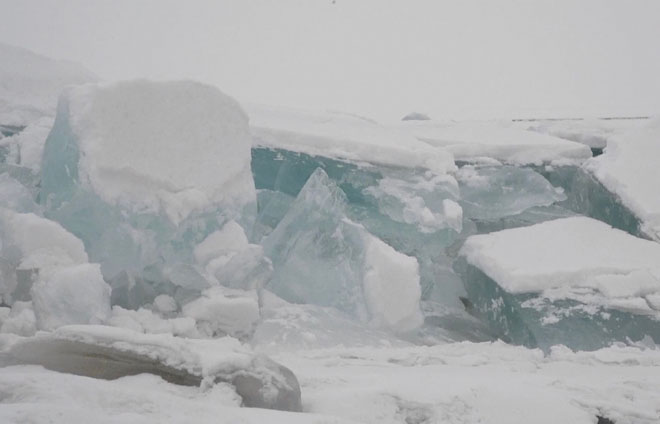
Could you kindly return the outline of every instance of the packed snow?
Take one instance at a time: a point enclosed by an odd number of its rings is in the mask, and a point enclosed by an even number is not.
[[[314,112],[267,106],[247,104],[246,108],[250,119],[250,126],[256,146],[279,148],[315,155],[361,162],[412,168],[421,167],[443,174],[454,169],[453,156],[444,149],[434,148],[418,140],[407,132],[385,127],[367,118],[336,112]]]
[[[509,124],[501,122],[478,122],[452,123],[428,121],[407,121],[401,125],[402,129],[413,135],[418,139],[427,143],[450,151],[457,161],[476,162],[492,162],[493,160],[512,165],[571,164],[579,164],[591,157],[590,149],[584,145],[548,135],[517,128]]]
[[[660,117],[647,123],[638,129],[627,132],[610,140],[604,154],[589,161],[585,164],[585,168],[590,172],[609,190],[619,196],[622,201],[642,222],[642,230],[649,236],[660,241],[660,195],[658,195],[658,171],[657,160],[660,156]]]

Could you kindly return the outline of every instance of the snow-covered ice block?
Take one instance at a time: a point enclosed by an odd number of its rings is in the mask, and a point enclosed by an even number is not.
[[[658,187],[658,171],[657,160],[660,155],[660,118],[656,118],[640,129],[626,133],[610,140],[604,154],[585,163],[584,167],[593,175],[610,191],[620,197],[621,201],[641,220],[643,232],[656,240],[660,241],[660,191]]]
[[[478,162],[488,159],[514,165],[542,164],[546,163],[579,164],[591,157],[591,152],[588,146],[551,136],[521,129],[497,122],[434,123],[433,121],[408,121],[401,126],[420,140],[435,146],[443,148],[451,152],[457,161]]]
[[[53,330],[62,326],[76,324],[103,324],[110,316],[110,288],[104,281],[98,264],[81,264],[59,268],[46,278],[41,279],[32,286],[31,294],[38,328],[44,330]]]
[[[0,124],[15,126],[25,126],[43,116],[54,116],[58,96],[65,87],[95,81],[96,77],[92,73],[75,63],[54,60],[31,52],[22,48],[0,43],[0,102]]]
[[[39,209],[33,198],[32,192],[25,186],[15,179],[10,176],[9,173],[2,173],[0,176],[0,208],[4,208],[23,213],[37,212]]]
[[[349,220],[346,216],[347,201],[344,192],[332,182],[324,171],[319,168],[311,175],[286,215],[271,234],[263,240],[264,251],[272,259],[274,267],[273,277],[268,286],[273,292],[291,302],[306,303],[335,307],[364,321],[403,331],[413,328],[421,323],[421,314],[419,310],[419,274],[417,260],[396,251],[390,247],[380,248],[384,243],[369,233],[361,226]],[[390,296],[407,299],[398,311],[390,310],[385,306],[391,300]],[[388,275],[394,277],[388,280],[380,276]],[[378,287],[384,283],[388,288]]]
[[[421,167],[442,173],[455,169],[452,155],[442,148],[433,147],[396,128],[388,128],[368,119],[335,112],[316,112],[258,105],[246,105],[250,120],[250,125],[256,146],[285,149],[309,154],[360,162],[411,168]]]
[[[660,341],[660,311],[653,306],[652,298],[660,292],[660,244],[634,237],[599,221],[584,217],[574,217],[550,221],[527,227],[468,237],[460,252],[466,263],[463,272],[471,308],[486,317],[491,325],[515,342],[547,348],[554,344],[565,344],[571,347],[589,349],[601,347],[613,341],[639,340],[647,335]]]
[[[256,291],[233,290],[222,287],[213,287],[203,292],[202,296],[182,306],[182,315],[195,319],[199,332],[207,337],[215,337],[227,335],[239,338],[248,338],[253,332],[257,322],[260,317],[258,297]]]
[[[52,273],[63,267],[87,263],[88,259],[83,243],[57,223],[43,218],[31,213],[18,213],[5,209],[0,209],[0,272],[2,276],[0,283],[0,292],[6,301],[13,299],[28,300],[31,286],[36,281],[49,278]]]
[[[161,262],[194,264],[193,248],[228,220],[234,219],[247,228],[251,226],[256,208],[256,197],[250,164],[251,141],[246,115],[235,101],[215,88],[194,82],[151,82],[139,80],[100,85],[86,85],[69,90],[60,99],[57,118],[44,148],[40,199],[46,209],[46,216],[56,220],[83,240],[92,259],[101,263],[104,276],[111,279],[124,271],[140,274],[145,267]]]
[[[0,160],[0,162],[21,166],[31,170],[33,173],[38,174],[40,170],[44,147],[47,138],[53,125],[54,118],[50,116],[46,116],[36,120],[28,125],[20,132],[10,137],[3,139],[0,143],[0,156],[2,156],[3,145],[6,152],[4,160]]]
[[[102,379],[115,379],[126,376],[147,373],[155,374],[172,383],[191,386],[208,385],[221,382],[231,384],[242,399],[243,406],[296,411],[301,411],[300,386],[294,374],[287,368],[262,355],[258,355],[234,339],[228,337],[210,340],[187,339],[165,334],[144,334],[122,328],[92,325],[62,327],[52,333],[44,333],[35,337],[1,342],[5,363],[41,365],[52,370]]]
[[[547,206],[566,199],[562,189],[553,187],[544,177],[531,169],[508,166],[493,166],[477,167],[470,165],[465,165],[459,169],[456,175],[460,190],[460,203],[466,216],[472,219],[490,221],[519,214],[530,208],[537,206]]]

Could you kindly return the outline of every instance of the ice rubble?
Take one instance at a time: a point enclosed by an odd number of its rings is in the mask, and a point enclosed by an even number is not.
[[[582,349],[592,349],[604,346],[614,341],[638,340],[646,336],[660,339],[660,309],[657,300],[660,289],[660,244],[635,237],[595,220],[583,216],[550,221],[528,227],[472,236],[466,240],[460,252],[467,262],[466,285],[471,305],[479,313],[487,317],[488,322],[504,336],[515,342],[547,348],[556,343]]]
[[[54,116],[55,109],[60,92],[67,86],[86,83],[97,79],[93,74],[79,65],[68,62],[55,60],[38,55],[22,48],[0,43],[0,102],[0,126],[23,127],[44,116]]]
[[[482,122],[456,123],[446,123],[430,121],[407,121],[400,126],[419,139],[432,145],[444,148],[451,152],[457,161],[476,162],[494,160],[513,165],[523,165],[551,163],[556,164],[579,164],[592,156],[589,148],[581,144],[551,136],[521,129],[499,122],[486,123]]]
[[[263,241],[264,251],[273,260],[274,270],[273,276],[268,286],[270,290],[289,301],[335,307],[367,322],[401,331],[413,329],[421,323],[421,314],[419,310],[420,289],[417,260],[398,252],[366,231],[363,227],[349,220],[346,215],[347,201],[344,193],[332,182],[324,171],[319,168],[311,175],[286,214],[271,233]]]
[[[660,118],[655,118],[640,128],[612,138],[609,142],[604,154],[591,160],[585,164],[585,168],[592,174],[611,192],[619,196],[624,205],[628,208],[641,220],[643,233],[656,240],[660,241],[660,198],[657,185],[657,159],[660,155]]]

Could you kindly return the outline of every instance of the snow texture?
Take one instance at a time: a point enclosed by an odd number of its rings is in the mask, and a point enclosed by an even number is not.
[[[275,107],[255,105],[246,105],[250,119],[250,125],[256,146],[278,148],[315,155],[360,162],[411,168],[420,167],[442,174],[454,169],[453,156],[444,149],[432,147],[416,139],[407,132],[385,127],[373,121],[352,115],[329,112],[313,112]]]
[[[658,189],[658,171],[657,160],[660,156],[660,118],[656,118],[639,129],[612,138],[609,142],[604,154],[593,159],[585,164],[585,168],[593,174],[606,188],[620,197],[622,201],[642,222],[642,231],[660,242],[660,193]]]
[[[247,117],[236,102],[213,87],[193,82],[151,82],[138,80],[102,85],[86,85],[67,91],[60,100],[55,128],[48,138],[44,164],[53,172],[65,165],[55,156],[61,149],[68,149],[77,155],[72,172],[77,184],[95,193],[109,205],[117,205],[133,213],[165,213],[173,223],[178,224],[192,212],[202,210],[212,205],[220,205],[240,210],[245,204],[257,202],[250,167],[250,151],[251,141],[247,124]],[[57,192],[57,187],[50,187],[52,192]]]
[[[420,140],[435,146],[443,148],[451,152],[457,161],[480,162],[487,160],[494,160],[513,165],[540,165],[545,163],[560,164],[579,164],[591,157],[591,151],[587,146],[559,138],[520,129],[511,126],[504,123],[493,122],[435,123],[431,121],[408,121],[401,126]]]

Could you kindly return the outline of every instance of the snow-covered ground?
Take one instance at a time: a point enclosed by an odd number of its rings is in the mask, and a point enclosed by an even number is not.
[[[300,382],[303,394],[303,413],[290,413],[238,407],[239,401],[231,387],[220,385],[205,389],[173,385],[155,376],[145,374],[108,381],[57,373],[34,366],[13,366],[0,369],[0,416],[4,422],[109,422],[154,423],[158,422],[245,423],[439,423],[557,423],[594,424],[598,415],[622,424],[653,424],[660,418],[660,351],[641,347],[613,347],[589,353],[575,353],[559,346],[547,357],[537,350],[509,346],[501,342],[476,344],[466,342],[432,347],[333,348],[280,353],[273,357],[294,370]]]

